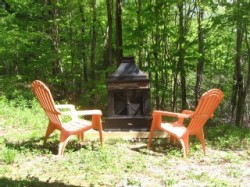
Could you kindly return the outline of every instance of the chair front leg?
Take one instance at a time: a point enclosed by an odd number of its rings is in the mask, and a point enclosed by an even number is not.
[[[103,137],[102,128],[101,115],[97,114],[93,114],[92,117],[92,123],[93,129],[98,130],[99,132],[100,142],[102,146],[103,143]]]
[[[183,155],[185,159],[188,155],[189,151],[189,135],[187,131],[182,137],[182,138],[179,139],[180,143],[181,143],[183,151]]]
[[[103,137],[102,128],[99,128],[99,132],[100,142],[102,146],[103,144]],[[102,126],[102,125],[101,124],[101,126]]]
[[[169,137],[170,143],[175,143],[176,139],[175,136],[174,136],[170,134],[169,133]]]
[[[153,136],[154,138],[155,127],[153,126],[152,125],[149,136],[148,145],[147,144],[148,149],[151,148],[152,142]]]
[[[71,135],[65,132],[61,132],[60,139],[60,141],[58,149],[58,156],[63,156],[65,148],[69,140],[70,136]]]
[[[151,125],[150,133],[149,135],[149,139],[147,147],[150,148],[152,143],[152,138],[153,140],[155,130],[158,130],[160,128],[161,124],[161,114],[157,112],[153,112],[153,119]]]
[[[77,134],[77,136],[79,140],[83,140],[84,138],[84,132],[80,132],[82,133]]]

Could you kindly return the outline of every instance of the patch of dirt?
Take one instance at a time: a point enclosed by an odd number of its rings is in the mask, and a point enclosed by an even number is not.
[[[4,131],[4,129],[0,127],[0,136],[2,136],[6,134]],[[1,125],[1,124],[0,123],[0,125]]]

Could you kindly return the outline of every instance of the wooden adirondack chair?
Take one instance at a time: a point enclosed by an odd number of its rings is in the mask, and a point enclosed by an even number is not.
[[[76,111],[75,106],[70,104],[58,105],[55,104],[52,96],[50,91],[46,85],[42,82],[38,80],[34,80],[32,84],[32,88],[35,94],[46,114],[49,120],[47,130],[44,139],[45,144],[48,138],[56,129],[60,131],[60,140],[58,152],[58,155],[62,155],[71,135],[77,135],[79,139],[83,139],[84,132],[91,129],[99,130],[100,141],[102,145],[103,141],[101,117],[102,113],[100,110],[92,110]],[[71,117],[71,121],[64,123],[62,122],[61,115],[68,115]],[[92,117],[91,121],[89,120],[79,118],[79,116],[85,116],[90,114]]]
[[[203,94],[201,98],[195,111],[185,110],[181,113],[177,113],[157,110],[153,111],[153,119],[150,132],[148,144],[148,148],[150,148],[152,143],[152,139],[154,135],[154,130],[161,130],[165,132],[169,133],[170,139],[171,142],[178,138],[182,146],[183,150],[184,157],[188,157],[189,145],[189,136],[192,135],[196,136],[201,143],[205,155],[205,141],[204,136],[203,127],[209,118],[213,117],[214,112],[218,106],[222,101],[224,97],[223,92],[218,89],[211,89]],[[164,122],[163,118],[164,116],[173,117],[177,118],[177,121],[173,122]],[[186,128],[183,123],[185,118],[190,118],[190,122]]]

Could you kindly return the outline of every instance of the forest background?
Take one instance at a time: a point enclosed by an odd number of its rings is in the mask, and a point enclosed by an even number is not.
[[[68,102],[84,108],[100,108],[106,116],[107,110],[107,99],[106,80],[108,76],[116,70],[122,56],[134,56],[137,66],[149,76],[151,89],[151,108],[178,111],[185,108],[194,109],[202,93],[212,88],[220,88],[226,95],[216,115],[221,121],[238,126],[250,126],[250,120],[250,36],[250,2],[246,0],[230,0],[226,1],[210,0],[206,1],[194,0],[89,0],[0,0],[0,94],[9,99],[17,98],[31,100],[34,96],[30,87],[32,81],[39,78],[50,87],[55,100]]]

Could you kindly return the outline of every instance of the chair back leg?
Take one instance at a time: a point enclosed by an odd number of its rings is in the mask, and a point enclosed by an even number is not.
[[[206,154],[206,150],[205,141],[203,128],[201,131],[195,134],[195,135],[198,139],[200,142],[201,143],[204,154]]]

